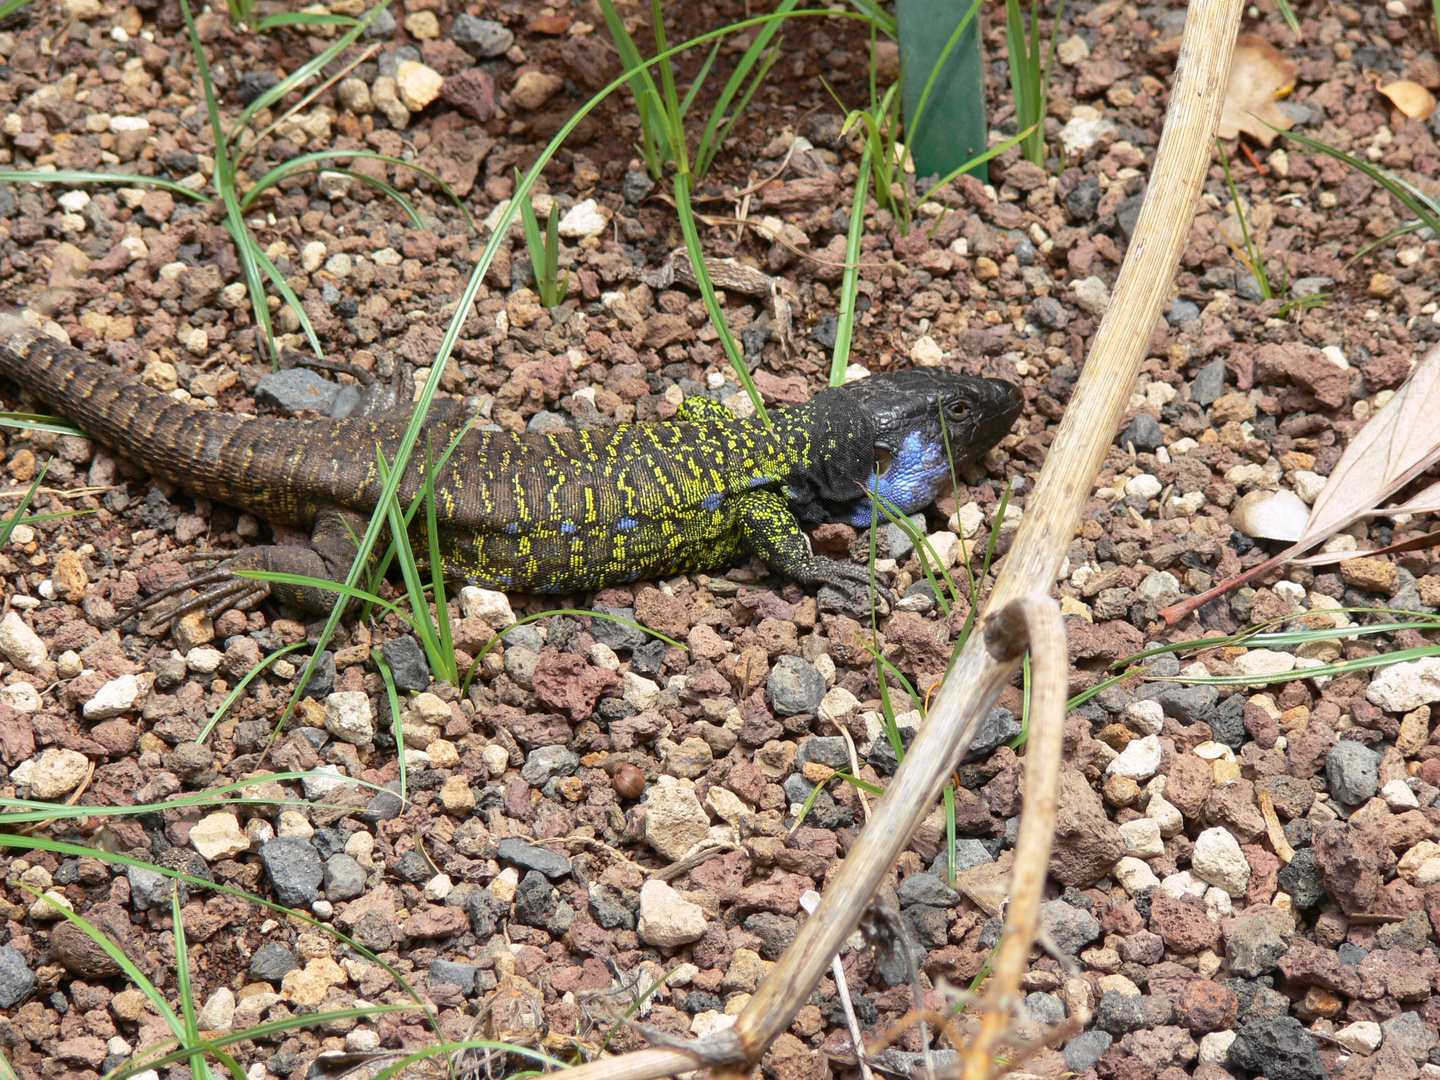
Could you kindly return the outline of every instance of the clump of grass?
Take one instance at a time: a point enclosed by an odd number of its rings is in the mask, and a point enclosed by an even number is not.
[[[527,198],[520,207],[526,241],[540,303],[548,309],[553,309],[564,300],[569,285],[569,273],[559,276],[558,206],[552,201],[543,233],[532,202]]]
[[[1288,255],[1282,266],[1278,280],[1274,281],[1269,276],[1264,256],[1250,231],[1242,202],[1232,175],[1223,144],[1218,138],[1216,142],[1223,170],[1243,239],[1243,248],[1235,245],[1229,237],[1224,237],[1256,282],[1262,297],[1266,300],[1277,299],[1281,301],[1278,316],[1283,319],[1293,310],[1313,308],[1322,305],[1331,295],[1327,292],[1309,293],[1297,296],[1291,296]]]
[[[1040,26],[1041,0],[1032,0],[1029,16],[1029,32],[1027,36],[1019,0],[1006,0],[1006,21],[1009,50],[1009,72],[1019,127],[1029,130],[1021,141],[1023,155],[1027,161],[1043,168],[1045,164],[1044,122],[1048,109],[1050,78],[1065,0],[1060,0],[1042,60]]]

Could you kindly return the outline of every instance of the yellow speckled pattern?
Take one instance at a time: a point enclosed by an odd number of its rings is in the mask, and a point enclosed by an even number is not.
[[[514,591],[562,592],[592,590],[611,583],[727,566],[750,550],[795,580],[868,588],[864,568],[814,557],[802,528],[836,518],[836,507],[853,506],[875,469],[875,432],[866,411],[847,390],[831,390],[802,405],[778,411],[771,429],[704,399],[689,399],[672,422],[548,434],[467,431],[435,480],[439,543],[447,574],[477,584]],[[323,510],[369,515],[382,488],[376,450],[392,459],[406,425],[406,417],[354,420],[243,418],[180,403],[0,314],[0,375],[33,390],[100,442],[194,494],[248,509],[279,522],[310,528]],[[446,400],[431,409],[426,435],[436,458],[464,426],[456,403]],[[414,456],[400,489],[403,504],[422,489],[424,446]],[[430,550],[421,515],[410,543],[419,555]]]

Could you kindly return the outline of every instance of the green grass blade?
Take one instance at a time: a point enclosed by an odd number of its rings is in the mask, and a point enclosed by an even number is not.
[[[445,195],[460,211],[471,228],[475,227],[474,220],[464,202],[438,174],[428,168],[373,151],[351,150],[311,152],[293,159],[268,171],[248,189],[241,201],[242,210],[248,210],[258,196],[288,175],[321,171],[304,167],[314,164],[341,159],[359,158],[377,160],[393,166],[406,168],[418,173],[438,186]],[[344,168],[335,168],[323,170],[341,172],[378,188],[406,209],[412,222],[420,222],[408,199],[390,185],[376,178]],[[415,227],[424,228],[422,222]]]
[[[7,545],[14,530],[22,521],[31,502],[41,486],[54,457],[46,459],[30,486],[13,512],[0,521],[0,549]]]
[[[1303,35],[1297,18],[1288,0],[1276,0],[1277,6],[1286,24],[1296,37],[1303,40]],[[1440,4],[1440,0],[1434,1]]]
[[[412,624],[425,652],[433,661],[438,651],[438,637],[430,613],[428,602],[413,549],[407,541],[407,525],[397,497],[392,497],[383,506],[389,525],[412,613]],[[382,477],[387,481],[392,470],[377,446],[377,462]]]
[[[324,26],[359,26],[359,20],[350,16],[325,13],[295,12],[285,12],[280,14],[264,17],[253,27],[258,34],[272,29],[290,26],[317,27]]]
[[[831,362],[830,385],[836,387],[843,386],[849,363],[856,315],[861,249],[864,233],[864,208],[870,184],[872,165],[871,147],[867,140],[863,149],[855,184],[855,192],[852,201],[846,247],[846,260],[842,278],[834,349]]]
[[[642,153],[652,177],[659,179],[663,165],[673,154],[668,131],[663,121],[656,116],[664,110],[650,68],[654,61],[644,62],[632,37],[611,0],[598,0],[601,11],[625,72],[622,78],[626,80],[634,97],[641,120]]]
[[[324,351],[305,308],[287,281],[269,257],[246,231],[244,246],[250,249],[258,268],[269,278],[281,296],[283,302],[289,305],[295,313],[315,355],[323,357]],[[265,306],[263,290],[261,296],[261,306]],[[272,355],[279,356],[274,352],[272,337]],[[267,305],[266,321],[269,322]]]
[[[720,125],[718,131],[711,134],[707,140],[702,136],[701,147],[697,148],[695,174],[698,179],[707,173],[717,154],[736,122],[744,113],[753,97],[766,78],[781,54],[783,44],[782,40],[776,41],[767,53],[739,99]],[[712,112],[712,119],[718,119],[720,114]],[[707,122],[707,134],[710,129]]]
[[[1311,151],[1323,154],[1361,171],[1399,200],[1433,232],[1440,237],[1440,204],[1399,177],[1382,168],[1362,159],[1354,157],[1316,139],[1291,131],[1276,130],[1284,137],[1298,143]]]
[[[721,41],[717,39],[712,45],[706,59],[697,73],[680,104],[680,113],[682,117],[687,115],[700,88],[711,71],[721,46]]]
[[[1194,676],[1156,677],[1156,681],[1173,681],[1188,685],[1243,686],[1265,685],[1332,676],[1341,676],[1355,672],[1374,669],[1402,662],[1440,656],[1440,645],[1395,651],[1375,656],[1311,667],[1297,667],[1288,672],[1271,675],[1249,674],[1204,677]]]
[[[62,435],[73,435],[85,437],[83,430],[64,419],[43,414],[16,412],[0,412],[0,426],[19,430],[47,432]]]
[[[441,556],[434,484],[435,473],[433,463],[430,459],[430,448],[427,440],[427,465],[424,489],[433,602],[436,610],[437,645],[439,666],[431,666],[435,676],[456,685],[459,679],[444,583],[444,563]]]
[[[27,886],[20,886],[41,899],[68,921],[77,926],[120,967],[122,972],[147,998],[156,1012],[169,1026],[177,1041],[183,1045],[185,1041],[185,1025],[169,1006],[166,998],[125,953],[105,934],[83,917],[45,895]],[[12,836],[8,834],[0,834],[0,846],[25,846],[46,847],[41,838]],[[131,860],[134,864],[142,868],[160,870],[158,866]],[[80,851],[83,855],[93,856],[98,853],[83,847]],[[21,840],[30,841],[28,845],[16,844]]]
[[[770,44],[784,24],[777,19],[762,28],[748,47],[724,86],[708,118],[696,149],[694,173],[697,179],[705,175],[731,126],[742,112],[779,54],[780,40]],[[731,105],[758,63],[759,69],[737,107],[731,112]],[[774,14],[785,16],[798,7],[798,0],[782,0]],[[722,121],[728,112],[730,116],[721,131]]]
[[[196,737],[195,742],[203,744],[216,725],[243,694],[248,686],[277,660],[288,654],[304,647],[306,643],[302,641],[285,646],[272,652],[261,660],[257,665],[244,675],[230,691],[218,709],[212,714]]]
[[[110,185],[159,188],[197,202],[210,203],[214,201],[201,193],[170,180],[122,173],[106,173],[70,170],[59,170],[51,172],[0,169],[0,182],[53,185],[106,184]]]
[[[408,790],[408,766],[406,761],[404,732],[400,704],[391,669],[380,650],[371,648],[371,657],[383,679],[391,712],[392,732],[396,742],[401,799],[406,799]]]

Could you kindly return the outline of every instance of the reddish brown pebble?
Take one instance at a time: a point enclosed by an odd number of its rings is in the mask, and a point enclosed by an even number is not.
[[[643,793],[646,783],[645,776],[642,770],[633,764],[626,763],[617,768],[613,776],[613,785],[617,793],[622,797],[628,799],[636,799]]]

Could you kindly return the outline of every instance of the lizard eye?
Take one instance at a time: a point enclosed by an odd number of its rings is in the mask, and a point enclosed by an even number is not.
[[[875,451],[876,474],[880,476],[884,476],[891,466],[893,459],[893,455],[889,450],[882,447],[877,447]]]

